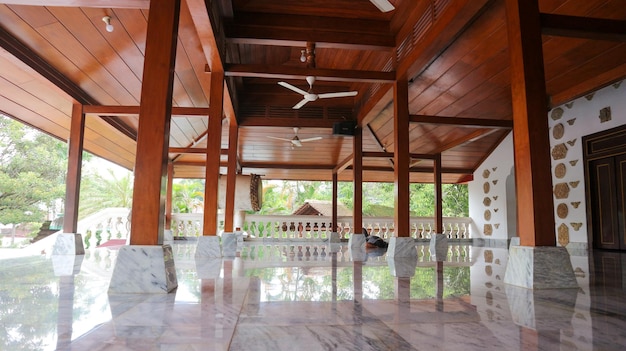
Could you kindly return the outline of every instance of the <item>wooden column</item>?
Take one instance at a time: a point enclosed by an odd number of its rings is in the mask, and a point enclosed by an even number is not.
[[[405,77],[397,80],[394,84],[394,198],[395,208],[394,215],[395,237],[410,237],[410,213],[409,206],[410,202],[409,187],[409,166],[410,162],[409,149],[409,121],[408,98],[408,82]]]
[[[72,108],[72,116],[70,130],[70,136],[68,144],[68,167],[66,179],[66,187],[65,206],[63,222],[63,233],[77,233],[77,224],[79,200],[80,187],[82,163],[83,143],[84,139],[85,115],[83,112],[82,105],[78,104],[74,104]]]
[[[435,234],[443,234],[443,215],[442,204],[443,200],[442,181],[442,175],[441,154],[436,154],[434,161],[434,179],[435,201]]]
[[[180,0],[151,1],[149,12],[139,117],[132,212],[130,245],[155,245],[162,244],[164,222],[166,178],[168,155],[174,70],[180,5]]]
[[[218,191],[221,145],[222,116],[223,114],[224,76],[223,72],[211,72],[210,76],[211,84],[209,114],[209,122],[207,139],[206,160],[205,186],[203,235],[210,236],[217,236]]]
[[[556,242],[550,154],[549,133],[547,117],[548,112],[543,61],[540,17],[537,0],[506,0],[506,6],[509,48],[511,60],[511,81],[513,112],[513,132],[515,163],[515,174],[517,197],[518,234],[522,246],[555,246]]]
[[[224,232],[229,233],[234,232],[234,217],[235,197],[237,173],[237,159],[238,137],[238,127],[236,123],[230,120],[229,129],[229,141],[227,175],[225,206]]]
[[[338,203],[338,174],[335,172],[333,172],[332,177],[332,225],[331,232],[338,232],[337,219],[338,221],[338,209],[337,211]]]
[[[172,206],[173,186],[174,168],[173,163],[169,160],[167,170],[167,190],[166,194],[165,223],[165,229],[171,229],[172,211]]]
[[[356,127],[353,142],[353,192],[354,196],[353,203],[353,233],[357,234],[362,233],[362,160],[362,127]]]

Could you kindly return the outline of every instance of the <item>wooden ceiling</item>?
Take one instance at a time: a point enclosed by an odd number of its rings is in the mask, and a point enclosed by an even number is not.
[[[210,90],[210,70],[217,60],[224,70],[228,89],[222,131],[222,173],[226,172],[229,119],[235,118],[239,126],[237,156],[243,174],[258,173],[267,179],[331,180],[333,169],[341,169],[339,180],[351,180],[352,137],[332,135],[332,124],[343,121],[356,121],[363,127],[364,181],[393,181],[393,82],[404,77],[409,81],[410,152],[416,156],[412,163],[411,182],[433,182],[431,155],[442,153],[443,182],[462,182],[471,179],[471,174],[510,131],[512,117],[508,47],[504,0],[389,0],[397,9],[383,14],[367,0],[299,1],[265,0],[222,0],[210,2],[208,10],[202,0],[187,0],[182,2],[175,75],[170,147],[176,177],[203,177],[208,119],[206,115]],[[68,139],[72,103],[82,103],[88,113],[85,149],[129,169],[134,168],[139,100],[143,71],[149,0],[0,0],[0,111],[61,139]],[[622,0],[540,0],[546,84],[551,106],[556,106],[626,78],[626,8]],[[300,109],[292,109],[303,97],[277,84],[281,80],[307,91],[306,75],[317,77],[313,87],[315,94],[356,90],[358,96],[313,100]],[[293,138],[293,127],[299,127],[298,138],[323,137],[300,146],[268,137]],[[110,16],[114,31],[107,33],[102,16]],[[308,47],[308,62],[299,60]]]

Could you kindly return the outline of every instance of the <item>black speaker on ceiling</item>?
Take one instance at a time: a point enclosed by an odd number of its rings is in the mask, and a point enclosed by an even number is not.
[[[356,126],[356,122],[354,121],[343,121],[341,122],[337,122],[333,124],[333,135],[349,136],[353,136]]]

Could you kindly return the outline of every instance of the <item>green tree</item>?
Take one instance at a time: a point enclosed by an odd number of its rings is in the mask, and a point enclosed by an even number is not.
[[[0,223],[16,225],[28,222],[42,222],[45,218],[46,212],[54,201],[63,197],[65,186],[64,178],[67,167],[67,149],[65,144],[44,134],[27,127],[22,124],[7,117],[0,115]]]
[[[115,174],[114,170],[108,169],[103,172],[92,170],[89,171],[84,174],[81,181],[81,188],[79,204],[79,217],[82,218],[106,208],[117,207],[131,208],[133,192],[133,181],[132,174],[129,172],[120,176]]]
[[[191,213],[195,210],[200,210],[203,208],[204,196],[204,183],[202,180],[194,179],[184,179],[173,183],[172,192],[173,212],[182,213]]]

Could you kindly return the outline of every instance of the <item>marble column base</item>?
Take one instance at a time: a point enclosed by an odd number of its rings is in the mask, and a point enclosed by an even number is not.
[[[516,236],[510,239],[509,245],[509,249],[513,246],[520,246],[520,237]]]
[[[357,234],[354,233],[350,235],[348,243],[348,247],[351,248],[358,248],[365,247],[366,240],[365,235],[361,233]]]
[[[340,243],[341,239],[339,235],[340,234],[336,232],[332,232],[330,233],[329,242],[332,243]]]
[[[390,271],[391,275],[397,278],[409,278],[414,276],[417,265],[417,255],[413,257],[396,257],[388,258],[387,261]]]
[[[389,245],[387,249],[387,258],[408,258],[417,257],[417,251],[414,238],[408,237],[398,237],[392,236],[389,240]]]
[[[504,279],[504,283],[530,289],[544,289],[577,288],[579,287],[574,274],[569,255],[566,249],[562,247],[540,247],[512,246],[509,251],[509,257]]]
[[[565,289],[533,290],[506,284],[505,288],[507,299],[513,322],[518,325],[535,330],[555,330],[571,328],[572,318],[575,311],[576,300],[578,295],[578,289]],[[556,300],[559,304],[554,304]]]
[[[81,234],[75,233],[60,233],[57,237],[52,249],[52,255],[84,255],[85,252]]]
[[[169,293],[178,286],[174,260],[171,245],[131,245],[120,247],[108,291],[110,293],[130,294],[141,293]]]
[[[222,253],[224,257],[232,257],[236,256],[237,250],[237,235],[234,233],[223,233],[221,237],[222,239]]]
[[[429,246],[429,250],[431,257],[431,261],[446,261],[448,252],[448,240],[447,235],[443,234],[436,234],[431,237]]]
[[[216,236],[200,236],[197,241],[195,257],[198,258],[200,257],[205,258],[222,258],[222,250],[220,244],[220,237]]]
[[[55,276],[59,277],[64,276],[72,276],[78,274],[80,271],[84,257],[84,255],[52,255],[50,258],[51,260]]]

